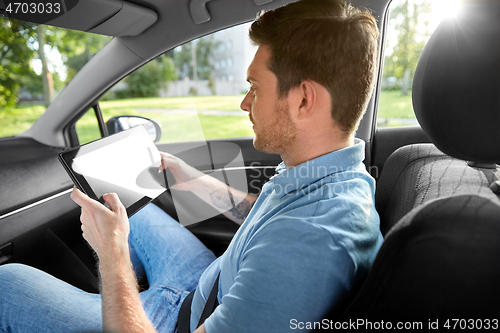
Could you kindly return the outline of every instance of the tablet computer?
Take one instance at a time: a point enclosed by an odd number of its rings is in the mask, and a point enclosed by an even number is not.
[[[126,209],[129,217],[168,189],[167,170],[160,171],[161,157],[157,148],[150,138],[143,126],[138,126],[130,129],[63,152],[58,155],[60,161],[78,189],[79,189],[90,197],[104,204],[103,195],[107,193],[116,193]]]

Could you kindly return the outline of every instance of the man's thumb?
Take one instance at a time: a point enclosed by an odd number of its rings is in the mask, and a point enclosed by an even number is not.
[[[103,199],[109,204],[110,208],[113,212],[117,212],[122,209],[124,209],[124,207],[116,193],[109,193],[103,195]]]

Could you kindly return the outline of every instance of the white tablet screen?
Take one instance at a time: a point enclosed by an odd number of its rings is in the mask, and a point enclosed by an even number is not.
[[[152,177],[152,173],[157,173],[161,160],[161,156],[142,125],[127,131],[133,131],[129,136],[120,140],[80,156],[74,157],[72,168],[84,177],[98,198],[107,193],[116,192],[125,207],[129,207],[144,197],[155,198],[165,191],[165,188]]]

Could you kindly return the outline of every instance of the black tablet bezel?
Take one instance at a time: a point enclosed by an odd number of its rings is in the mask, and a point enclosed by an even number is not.
[[[139,125],[128,130],[120,132],[74,148],[71,148],[60,153],[58,157],[61,163],[77,188],[87,195],[91,198],[104,204],[104,200],[98,197],[84,176],[74,171],[71,167],[74,158],[86,155],[87,154],[111,144],[134,135],[137,135],[139,131],[145,130]],[[155,199],[148,196],[145,196],[127,208],[126,209],[128,217],[130,217],[150,202]]]

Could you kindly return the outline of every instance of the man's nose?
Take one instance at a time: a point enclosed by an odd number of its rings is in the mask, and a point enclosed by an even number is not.
[[[243,111],[250,112],[251,102],[250,103],[249,93],[251,92],[248,92],[243,99],[240,105],[240,107]]]

